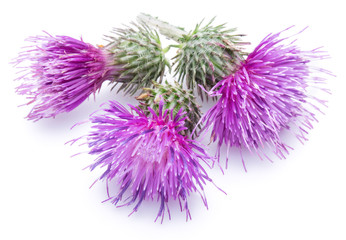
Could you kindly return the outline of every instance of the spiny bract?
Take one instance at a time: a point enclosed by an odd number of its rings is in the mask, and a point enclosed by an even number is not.
[[[165,81],[165,85],[154,83],[154,88],[144,88],[145,92],[138,97],[137,96],[137,100],[140,100],[142,104],[140,106],[147,114],[151,113],[147,110],[149,107],[157,112],[159,108],[159,104],[162,98],[166,103],[164,106],[165,109],[173,109],[173,115],[175,116],[181,108],[187,113],[187,118],[185,122],[185,126],[189,129],[187,129],[188,134],[192,133],[196,125],[199,121],[201,117],[200,107],[197,104],[194,96],[192,90],[184,90],[181,85],[177,82],[173,85]],[[193,137],[196,137],[197,133],[195,130]]]
[[[239,45],[243,44],[240,38],[242,35],[232,33],[237,29],[225,29],[225,24],[214,26],[212,24],[214,20],[213,18],[209,23],[202,27],[202,22],[196,25],[195,29],[187,34],[182,36],[179,40],[180,45],[176,56],[174,57],[175,61],[173,65],[176,65],[175,72],[175,76],[177,75],[180,82],[185,81],[188,88],[193,89],[197,88],[198,94],[203,98],[204,93],[208,97],[197,85],[202,85],[205,89],[210,90],[215,84],[234,71],[242,59],[242,52]]]
[[[138,90],[144,87],[151,87],[153,81],[161,82],[167,65],[170,70],[170,63],[165,57],[165,53],[169,49],[162,49],[160,38],[156,31],[151,29],[144,25],[139,25],[133,24],[136,29],[129,27],[125,29],[114,29],[113,32],[117,36],[107,36],[110,43],[105,47],[114,54],[114,63],[119,69],[114,79],[116,83],[123,83],[119,90],[123,90],[127,93],[133,94]]]

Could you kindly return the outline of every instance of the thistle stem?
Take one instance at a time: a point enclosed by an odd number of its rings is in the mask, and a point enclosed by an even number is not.
[[[188,33],[187,32],[183,30],[183,29],[172,25],[148,14],[142,13],[140,13],[137,17],[137,21],[158,29],[161,34],[169,38],[178,42],[179,42],[180,37],[181,38]]]

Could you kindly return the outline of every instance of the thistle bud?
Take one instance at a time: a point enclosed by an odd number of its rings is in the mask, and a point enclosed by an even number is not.
[[[224,24],[213,26],[214,18],[206,25],[202,26],[203,21],[197,25],[193,31],[187,32],[182,28],[174,26],[157,18],[151,16],[147,14],[141,14],[136,18],[139,22],[147,24],[158,29],[160,33],[177,42],[179,45],[172,45],[178,49],[173,65],[175,65],[174,76],[178,76],[178,81],[181,82],[185,81],[188,89],[197,89],[199,96],[203,99],[204,94],[208,99],[208,95],[203,93],[199,85],[209,90],[222,79],[230,74],[235,72],[243,59],[243,54],[241,46],[247,43],[241,41],[242,34],[235,34],[235,28],[227,29]]]
[[[226,29],[224,25],[212,26],[214,18],[209,23],[202,27],[202,22],[196,25],[195,29],[179,39],[180,45],[176,56],[174,57],[175,61],[173,65],[176,65],[175,75],[178,76],[179,81],[182,82],[185,78],[186,85],[189,89],[193,89],[197,88],[198,94],[203,98],[203,93],[199,85],[203,86],[207,90],[211,89],[215,84],[231,73],[235,71],[243,58],[241,48],[239,47],[241,35],[232,34],[236,29]]]
[[[165,57],[165,49],[162,48],[159,36],[156,31],[150,29],[145,25],[139,25],[133,24],[136,29],[130,27],[125,29],[114,29],[115,36],[108,36],[110,43],[105,47],[114,54],[114,63],[118,69],[117,73],[114,78],[116,83],[122,83],[122,85],[119,89],[119,91],[123,90],[126,93],[133,94],[138,90],[144,87],[151,87],[153,81],[161,82],[167,65],[170,69],[169,61]]]
[[[145,110],[150,108],[157,112],[159,109],[159,105],[161,100],[163,100],[167,103],[164,106],[165,109],[172,109],[174,117],[179,111],[181,108],[186,114],[187,118],[185,122],[185,127],[187,127],[187,133],[191,134],[201,117],[200,107],[196,104],[195,97],[192,91],[183,89],[181,85],[177,82],[173,85],[166,81],[164,85],[154,83],[154,88],[145,88],[144,91],[146,91],[135,99],[142,101],[140,106],[148,115],[150,112]],[[193,135],[193,138],[197,136],[196,131]]]

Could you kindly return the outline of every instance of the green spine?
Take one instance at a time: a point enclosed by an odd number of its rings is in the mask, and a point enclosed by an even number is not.
[[[165,85],[154,83],[154,88],[145,88],[143,93],[139,96],[135,98],[141,102],[140,107],[142,109],[149,115],[148,107],[152,108],[153,110],[157,112],[159,108],[159,104],[162,99],[165,101],[164,110],[168,109],[173,111],[173,116],[182,108],[186,112],[188,117],[185,121],[185,127],[187,127],[187,133],[191,134],[197,125],[201,117],[201,113],[200,108],[197,104],[195,98],[192,91],[188,90],[184,90],[181,85],[177,82],[173,85],[165,81]],[[194,133],[192,137],[196,137],[199,127]]]
[[[109,43],[106,47],[114,56],[114,63],[117,68],[117,71],[114,78],[116,83],[121,83],[120,91],[122,90],[132,95],[138,90],[144,87],[151,87],[154,81],[161,82],[165,71],[166,66],[171,67],[168,60],[165,57],[165,52],[169,49],[162,49],[160,38],[156,31],[143,24],[139,25],[137,24],[133,24],[134,28],[128,27],[124,29],[114,29],[113,32],[116,36],[107,36]]]
[[[179,40],[180,44],[178,46],[179,48],[176,56],[174,57],[175,61],[173,65],[175,65],[175,76],[178,76],[178,80],[181,82],[185,79],[187,87],[191,89],[197,88],[198,93],[203,99],[203,95],[208,96],[197,85],[201,85],[207,90],[209,90],[218,82],[235,71],[243,59],[243,55],[244,55],[239,46],[246,43],[241,42],[241,35],[232,34],[237,29],[226,29],[224,24],[212,27],[213,19],[202,28],[202,22],[196,25],[195,29],[187,34],[182,36]]]

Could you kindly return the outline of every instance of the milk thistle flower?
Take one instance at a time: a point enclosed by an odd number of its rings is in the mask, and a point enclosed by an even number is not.
[[[186,212],[186,220],[191,219],[188,203],[188,196],[195,191],[199,193],[206,207],[207,203],[203,190],[206,181],[212,182],[201,164],[210,164],[214,161],[205,151],[198,142],[181,134],[182,131],[186,130],[185,123],[186,116],[182,109],[174,115],[169,109],[163,110],[165,102],[161,100],[158,111],[148,108],[151,113],[149,116],[139,107],[130,106],[131,112],[117,102],[110,101],[102,114],[92,115],[90,120],[93,125],[93,131],[86,136],[90,150],[89,154],[98,155],[94,163],[90,165],[91,171],[97,167],[107,168],[97,181],[106,180],[108,200],[116,205],[122,202],[121,206],[134,204],[133,212],[136,212],[144,200],[155,200],[160,201],[160,206],[156,219],[161,217],[163,221],[165,211],[167,210],[170,218],[168,206],[168,201],[179,199],[181,210]],[[117,184],[120,188],[118,193],[114,195],[110,194],[108,184]]]
[[[329,57],[326,53],[318,49],[310,51],[302,51],[292,42],[285,45],[283,41],[288,38],[280,38],[280,33],[268,35],[240,65],[237,71],[218,83],[210,92],[210,96],[220,96],[219,100],[205,115],[202,120],[208,128],[212,126],[212,141],[218,141],[217,152],[218,158],[220,158],[220,148],[224,143],[227,147],[227,165],[229,148],[234,146],[240,149],[246,148],[250,151],[254,150],[261,159],[266,158],[270,160],[263,150],[265,145],[269,145],[279,158],[284,158],[290,147],[281,140],[279,133],[284,129],[290,129],[300,141],[307,140],[306,135],[309,130],[313,128],[312,123],[317,120],[315,116],[316,110],[320,112],[319,105],[325,105],[326,101],[318,99],[308,92],[313,88],[318,88],[328,92],[328,90],[318,86],[319,83],[323,83],[325,79],[315,75],[315,73],[330,73],[323,69],[311,67],[311,62]]]
[[[111,55],[102,49],[95,47],[88,43],[66,36],[52,36],[48,34],[43,36],[31,37],[26,40],[34,44],[24,51],[20,53],[14,63],[20,68],[24,68],[24,74],[17,78],[23,83],[17,89],[17,93],[21,95],[26,95],[30,101],[26,105],[35,104],[26,118],[36,121],[40,119],[54,117],[59,113],[68,112],[80,105],[87,98],[98,91],[104,81],[110,79],[116,70],[112,65],[112,59]]]

